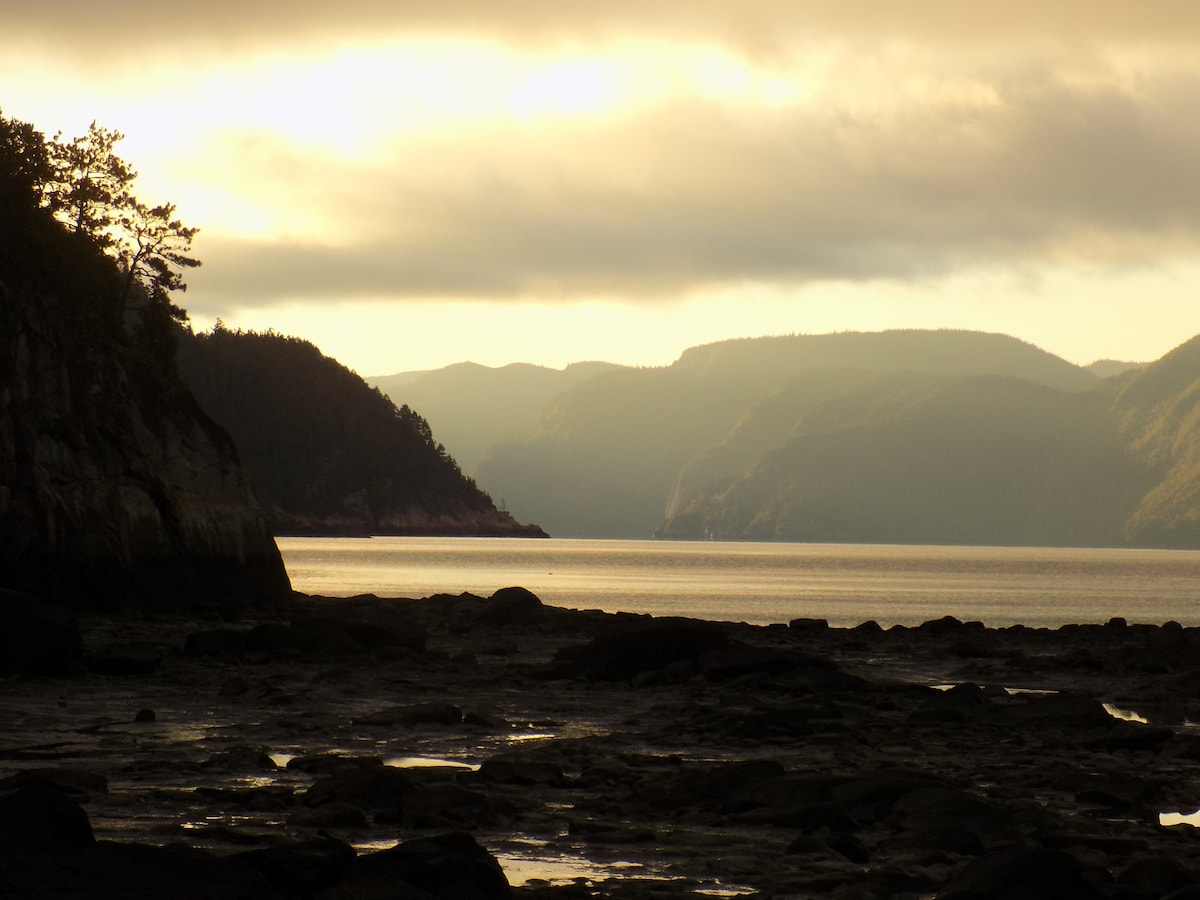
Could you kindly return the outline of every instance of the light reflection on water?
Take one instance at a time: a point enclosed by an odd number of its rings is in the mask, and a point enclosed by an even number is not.
[[[947,614],[997,627],[1014,624],[1051,627],[1071,623],[1104,622],[1117,615],[1137,623],[1200,625],[1194,585],[1200,580],[1200,551],[759,543],[477,538],[279,538],[278,543],[295,590],[334,597],[361,593],[414,598],[465,591],[485,596],[509,584],[525,586],[551,605],[749,622],[753,624],[783,623],[798,617],[826,618],[834,626],[852,626],[871,619],[886,627],[895,624],[915,625]]]

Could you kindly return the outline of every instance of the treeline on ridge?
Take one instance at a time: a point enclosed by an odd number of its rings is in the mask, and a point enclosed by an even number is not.
[[[466,476],[440,443],[435,441],[427,421],[406,405],[398,406],[364,380],[305,340],[276,333],[232,330],[219,324],[210,332],[185,335],[179,353],[180,372],[204,408],[230,431],[258,488],[276,533],[473,534],[541,534],[536,527],[519,525],[510,515],[497,509],[491,498]]]

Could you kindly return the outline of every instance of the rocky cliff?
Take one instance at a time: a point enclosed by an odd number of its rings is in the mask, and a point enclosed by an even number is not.
[[[261,514],[230,438],[202,412],[178,378],[115,333],[90,326],[71,311],[79,298],[62,296],[59,285],[0,253],[0,586],[29,592],[44,598],[83,607],[212,605],[229,606],[279,601],[290,594],[290,585],[277,548]]]

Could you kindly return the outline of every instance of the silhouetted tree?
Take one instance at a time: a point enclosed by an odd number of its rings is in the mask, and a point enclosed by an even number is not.
[[[98,246],[107,249],[117,242],[116,230],[122,216],[135,202],[130,188],[138,174],[114,152],[115,145],[125,137],[122,133],[103,128],[93,121],[85,135],[64,142],[60,132],[52,138],[48,146],[52,170],[52,176],[43,187],[44,201],[54,214],[76,234],[85,236]]]
[[[44,203],[74,234],[85,237],[116,261],[123,275],[119,299],[125,308],[141,310],[143,320],[157,318],[163,326],[187,321],[186,311],[168,301],[169,292],[186,290],[181,270],[200,266],[200,261],[190,256],[191,244],[199,229],[185,226],[175,216],[176,205],[170,203],[152,207],[138,201],[130,189],[138,174],[115,153],[115,145],[125,137],[120,132],[104,128],[93,121],[86,134],[65,142],[59,133],[46,146],[50,169],[42,187]]]

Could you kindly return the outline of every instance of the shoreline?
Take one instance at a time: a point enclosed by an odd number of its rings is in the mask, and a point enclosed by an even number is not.
[[[230,615],[83,617],[84,666],[70,675],[4,678],[3,714],[12,724],[0,749],[0,797],[18,796],[21,773],[80,804],[99,847],[190,848],[203,853],[204,871],[237,868],[248,898],[372,896],[370,884],[403,853],[379,850],[421,841],[426,860],[462,853],[480,871],[480,895],[546,898],[711,896],[713,890],[756,897],[983,897],[971,879],[1011,886],[997,896],[1032,897],[1030,877],[1061,887],[1057,896],[1158,899],[1167,876],[1180,887],[1200,884],[1200,830],[1160,825],[1158,815],[1200,807],[1200,736],[1188,724],[1200,719],[1200,632],[1189,627],[1124,624],[992,629],[946,617],[915,627],[828,628],[820,619],[765,626],[561,609],[517,588],[485,598],[467,594],[408,599],[297,597],[289,607]],[[39,876],[85,848],[46,848],[0,859],[0,886]],[[284,889],[280,867],[310,878]],[[506,866],[503,887],[479,853]],[[1105,704],[1149,721],[1126,721],[1105,710]],[[451,847],[435,842],[446,834],[471,835]]]

